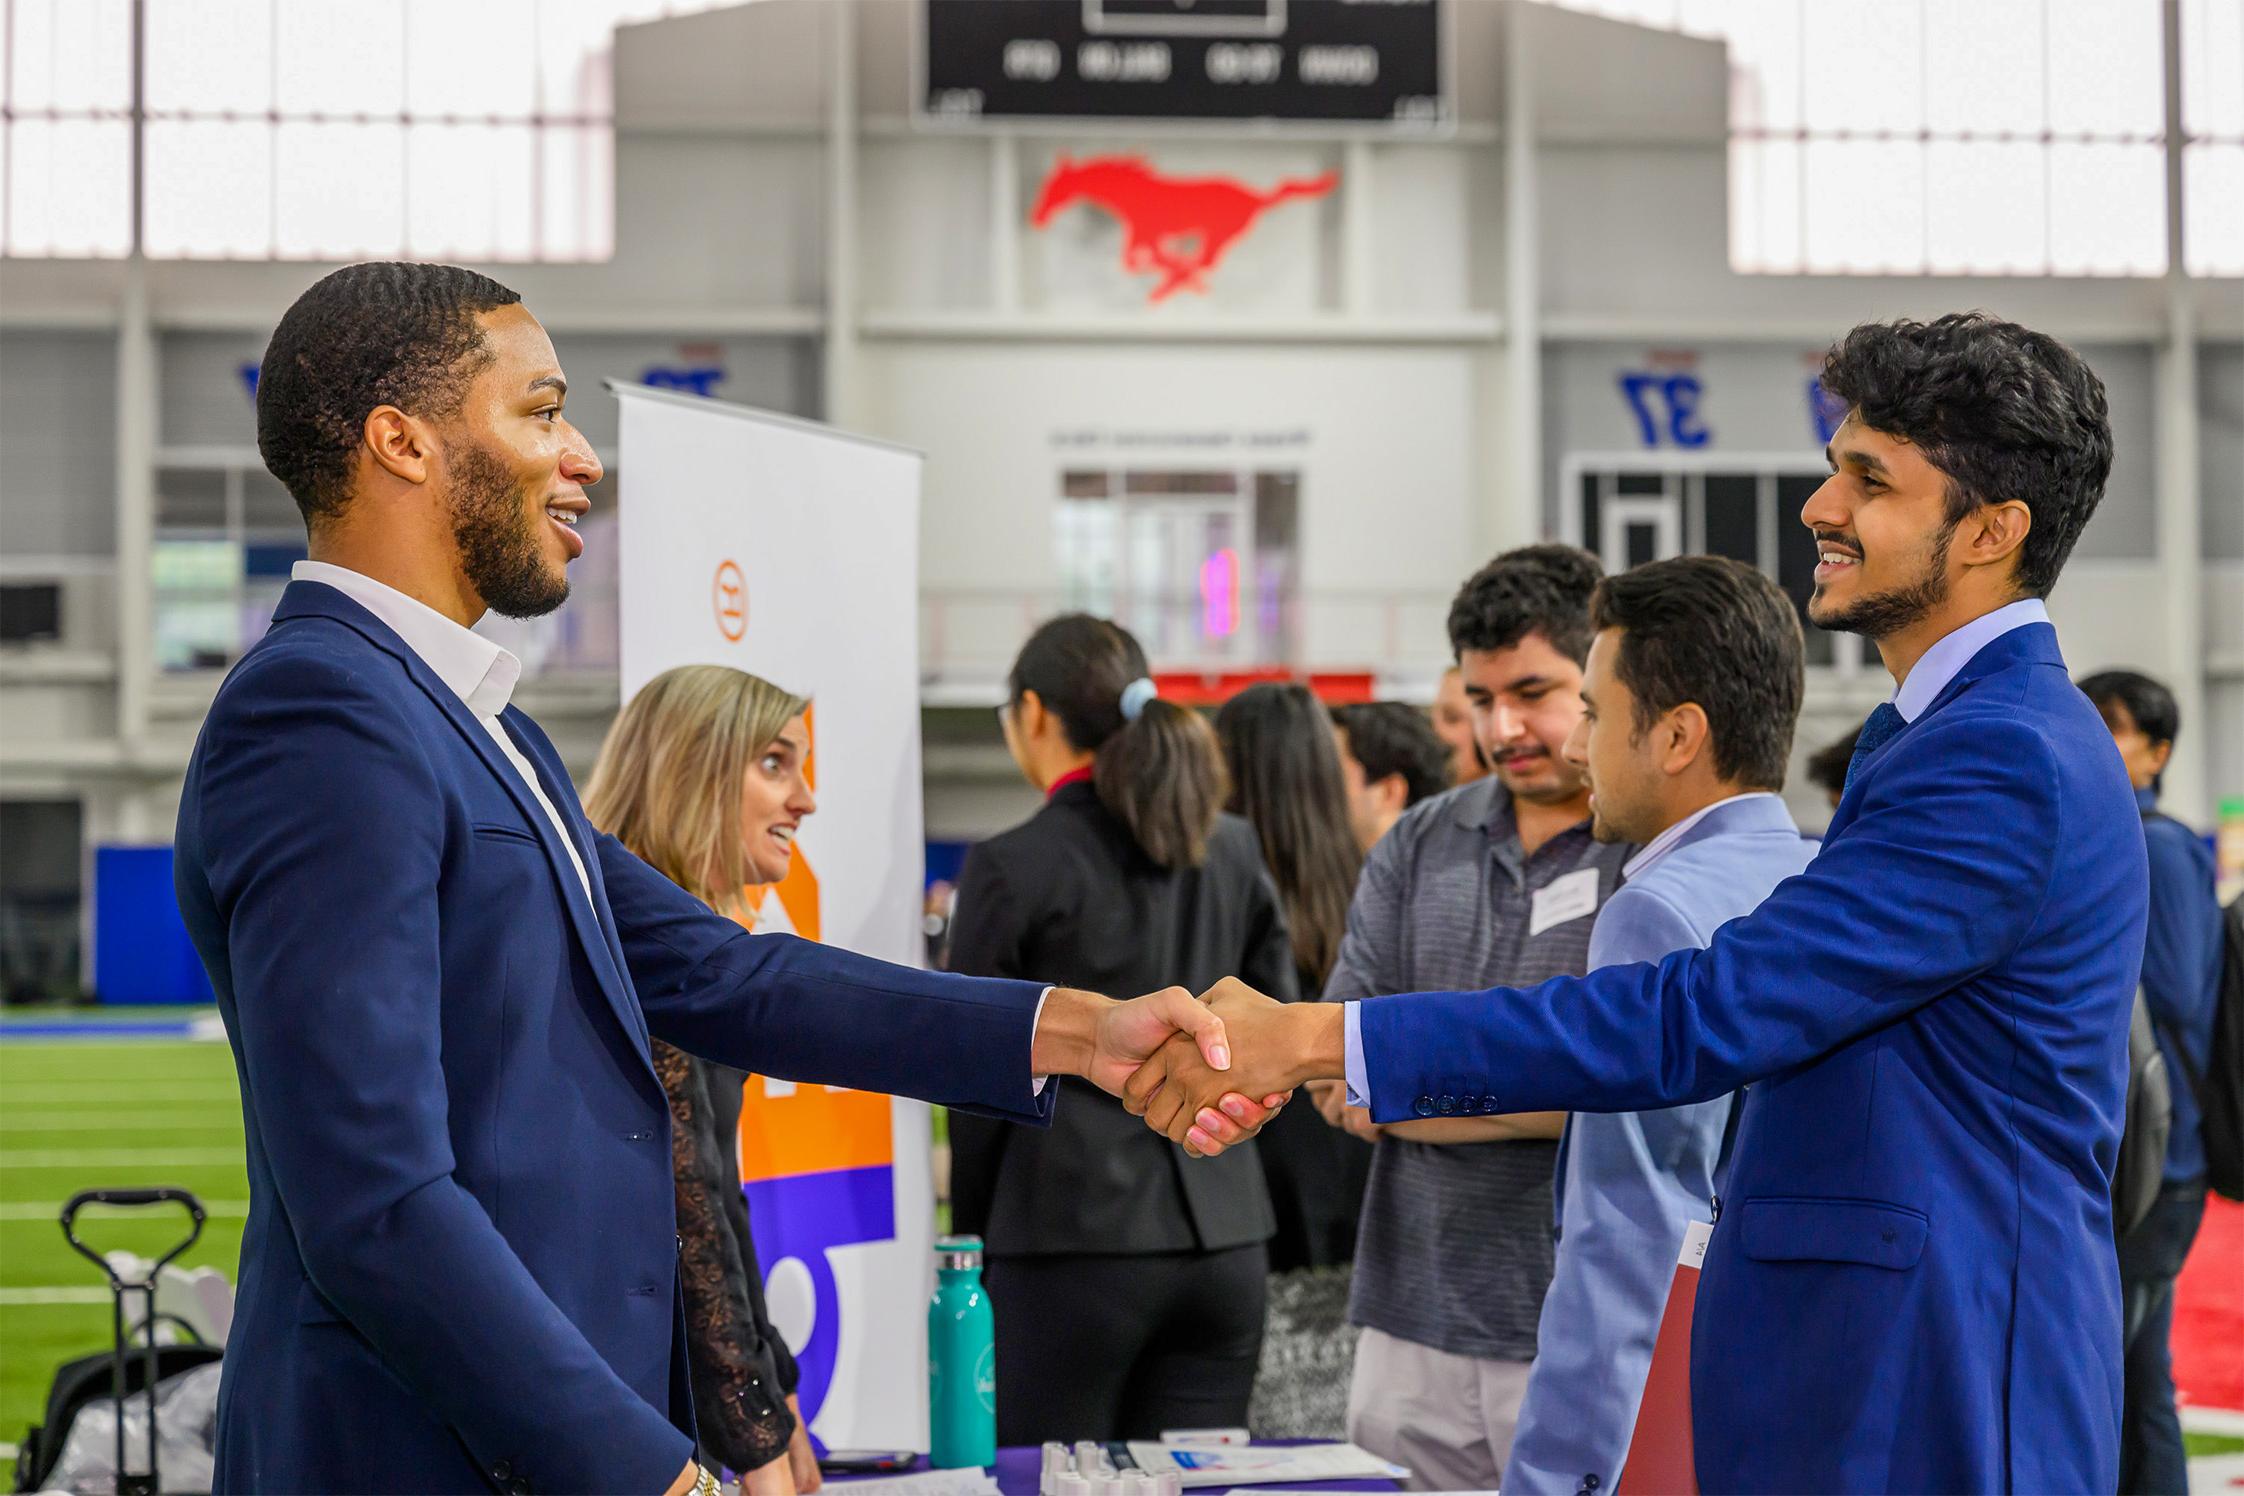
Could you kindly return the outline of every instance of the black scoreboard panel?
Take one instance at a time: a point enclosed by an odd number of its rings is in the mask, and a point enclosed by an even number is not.
[[[1441,0],[923,0],[921,110],[932,119],[959,121],[987,118],[1111,118],[1253,119],[1441,125],[1449,119],[1440,41]]]

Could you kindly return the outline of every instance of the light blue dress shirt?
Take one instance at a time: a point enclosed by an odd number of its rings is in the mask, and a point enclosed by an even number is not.
[[[1537,1350],[1501,1488],[1505,1494],[1546,1492],[1575,1496],[1594,1473],[1597,1493],[1613,1491],[1627,1451],[1676,1263],[1689,1222],[1709,1220],[1723,1172],[1733,1097],[1642,1113],[1574,1113],[1568,1121],[1558,1165],[1558,1249],[1556,1269],[1540,1318]],[[1780,883],[1808,866],[1817,845],[1801,837],[1778,796],[1756,792],[1721,801],[1663,833],[1630,863],[1627,882],[1604,904],[1591,935],[1590,968],[1660,959],[1676,950],[1707,945],[1719,925],[1749,912]]]

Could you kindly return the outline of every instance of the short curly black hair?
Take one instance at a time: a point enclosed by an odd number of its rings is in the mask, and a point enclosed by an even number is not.
[[[2114,450],[2103,383],[2072,348],[2045,334],[1976,311],[1947,315],[1927,324],[1906,320],[1858,325],[1827,352],[1821,386],[1873,430],[1910,441],[1948,480],[1948,518],[1953,525],[1982,504],[2016,499],[2029,507],[2032,526],[2018,553],[2014,580],[2022,596],[2046,597],[2102,496]]]
[[[256,397],[259,449],[269,471],[291,492],[310,528],[340,512],[348,501],[351,465],[368,414],[384,404],[437,421],[456,413],[470,383],[492,360],[476,318],[483,313],[521,301],[518,293],[482,274],[456,266],[402,262],[372,262],[347,266],[323,277],[297,299],[275,329],[260,367]]]
[[[1449,746],[1437,735],[1425,710],[1396,700],[1336,705],[1329,710],[1335,724],[1346,737],[1349,753],[1362,768],[1366,781],[1375,784],[1397,773],[1404,778],[1407,807],[1449,787],[1451,767]]]
[[[1604,573],[1598,560],[1586,550],[1562,544],[1538,544],[1502,553],[1472,576],[1455,596],[1446,621],[1452,649],[1461,657],[1465,651],[1490,652],[1512,648],[1530,634],[1540,634],[1555,648],[1580,664],[1585,662],[1594,632],[1590,622],[1590,599]]]

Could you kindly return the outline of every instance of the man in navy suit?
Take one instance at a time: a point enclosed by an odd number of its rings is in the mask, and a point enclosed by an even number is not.
[[[562,413],[567,386],[544,331],[504,286],[453,267],[377,263],[335,271],[294,304],[271,339],[257,387],[260,450],[306,514],[310,546],[265,635],[217,692],[183,786],[175,859],[178,902],[215,988],[240,1075],[252,1196],[218,1418],[218,1491],[714,1491],[696,1464],[676,1263],[669,1113],[647,1038],[777,1077],[906,1094],[1013,1121],[1049,1120],[1052,1074],[1081,1074],[1113,1091],[1158,1042],[1189,1029],[1224,1063],[1221,1024],[1179,989],[1120,1004],[1088,993],[911,971],[780,935],[747,935],[589,826],[552,744],[508,699],[520,662],[468,629],[487,609],[528,617],[560,605],[600,461]]]
[[[2067,675],[2042,603],[2102,493],[2112,449],[2103,386],[2071,349],[2022,327],[1976,314],[1857,327],[1828,354],[1822,384],[1850,408],[1827,452],[1834,472],[1802,510],[1820,549],[1810,619],[1873,638],[1898,688],[1865,726],[1828,839],[1814,861],[1700,949],[1517,990],[1423,994],[1281,1008],[1234,984],[1216,993],[1239,1063],[1218,1077],[1171,1043],[1125,1089],[1154,1125],[1181,1131],[1224,1092],[1343,1075],[1379,1119],[1539,1110],[1636,1111],[1700,1102],[1751,1084],[1697,1298],[1691,1374],[1697,1471],[1703,1490],[2113,1490],[2117,1481],[2121,1315],[2108,1190],[2122,1119],[2129,1014],[2145,940],[2147,864],[2138,810],[2109,733]]]

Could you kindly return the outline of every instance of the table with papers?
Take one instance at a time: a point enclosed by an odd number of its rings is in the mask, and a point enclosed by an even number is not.
[[[1148,1444],[1147,1451],[1167,1450],[1194,1468],[1186,1476],[1186,1488],[1196,1494],[1238,1489],[1267,1496],[1287,1496],[1294,1492],[1391,1492],[1400,1489],[1397,1479],[1376,1477],[1318,1478],[1325,1469],[1348,1468],[1327,1452],[1344,1447],[1316,1441],[1282,1440],[1249,1445],[1184,1448]],[[893,1476],[829,1477],[827,1484],[837,1490],[863,1488],[860,1496],[993,1496],[1030,1496],[1037,1496],[1042,1454],[1038,1446],[999,1448],[995,1465],[987,1470],[930,1471],[922,1457],[911,1473]],[[1254,1467],[1230,1472],[1223,1468],[1225,1455],[1237,1465]],[[1134,1457],[1141,1446],[1130,1444]]]

